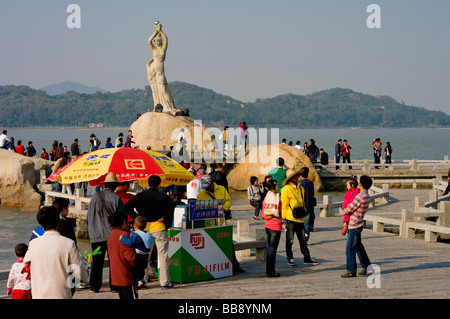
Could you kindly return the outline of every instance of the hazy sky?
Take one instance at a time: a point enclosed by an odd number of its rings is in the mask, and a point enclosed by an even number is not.
[[[2,0],[0,6],[0,85],[27,85],[38,88],[64,81],[73,81],[115,92],[123,89],[142,88],[147,85],[146,63],[152,56],[147,43],[155,21],[159,19],[169,39],[169,45],[165,65],[168,82],[183,81],[207,88],[245,102],[251,102],[258,98],[274,97],[284,93],[307,94],[330,88],[341,87],[372,95],[388,95],[407,104],[450,113],[450,0],[391,0],[387,1],[341,0],[281,0],[276,1],[256,0],[182,0],[165,0],[161,1],[139,0],[121,1],[107,0],[48,0]],[[381,28],[368,28],[366,21],[371,14],[365,11],[370,4],[378,4],[381,10]],[[70,14],[66,10],[71,3],[79,5],[81,12],[81,28],[68,28],[66,21]]]

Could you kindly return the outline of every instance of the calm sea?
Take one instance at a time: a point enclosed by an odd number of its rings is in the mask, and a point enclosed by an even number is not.
[[[334,146],[339,138],[348,140],[348,144],[352,146],[352,159],[372,159],[372,152],[371,143],[373,139],[379,137],[384,144],[389,141],[393,148],[393,161],[400,161],[408,159],[431,160],[442,160],[445,155],[450,155],[450,129],[435,129],[409,128],[407,129],[280,129],[279,134],[280,141],[273,141],[273,143],[279,143],[282,138],[286,138],[288,142],[300,140],[302,144],[310,139],[314,139],[317,145],[329,153],[330,159],[334,157]],[[75,138],[79,139],[82,150],[86,151],[89,144],[89,137],[93,132],[102,142],[103,147],[107,138],[111,137],[113,143],[119,132],[127,133],[128,128],[103,129],[25,129],[9,128],[8,137],[14,137],[16,142],[21,139],[25,145],[31,140],[39,154],[42,148],[49,149],[54,140],[61,142],[69,148]],[[16,259],[14,255],[14,246],[19,242],[28,243],[33,229],[37,226],[36,213],[20,213],[18,208],[0,207],[0,270],[9,269],[11,265]],[[247,204],[245,192],[232,193],[233,202],[237,204]],[[246,214],[235,214],[235,218],[251,217],[251,213]],[[335,193],[333,195],[338,201],[343,194]],[[6,289],[5,282],[0,282],[0,289]],[[318,194],[319,203],[324,194]],[[270,140],[270,129],[266,137]]]
[[[346,139],[351,147],[351,159],[372,159],[372,148],[371,144],[374,138],[380,137],[384,147],[389,141],[393,149],[392,160],[399,161],[408,159],[431,160],[442,160],[445,155],[450,155],[450,128],[444,128],[440,129],[432,128],[379,129],[356,129],[280,129],[276,135],[273,130],[268,128],[267,132],[257,129],[258,142],[264,140],[263,144],[270,143],[280,143],[282,138],[286,138],[288,142],[291,141],[295,144],[299,140],[302,146],[305,141],[314,139],[317,146],[328,152],[330,159],[334,157],[334,146],[339,138]],[[69,128],[53,129],[26,129],[8,128],[8,137],[14,137],[16,142],[20,139],[25,146],[31,140],[39,155],[42,148],[49,150],[51,145],[54,140],[61,142],[69,149],[75,138],[78,138],[82,151],[87,151],[91,134],[95,134],[102,142],[101,147],[105,146],[107,137],[111,137],[113,143],[120,132],[127,134],[129,128],[101,129],[73,129]],[[279,141],[271,141],[271,136],[279,136]]]

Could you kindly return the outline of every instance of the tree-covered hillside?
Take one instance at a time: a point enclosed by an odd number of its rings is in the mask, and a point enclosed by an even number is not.
[[[442,112],[427,110],[421,107],[407,106],[387,96],[374,96],[339,88],[326,90],[307,95],[288,94],[266,99],[258,99],[252,103],[245,103],[204,88],[181,82],[169,83],[176,107],[183,110],[189,109],[191,117],[196,120],[202,120],[204,125],[220,127],[226,125],[234,127],[241,121],[246,121],[250,126],[312,128],[357,127],[450,127],[450,116]],[[50,127],[79,126],[84,127],[91,123],[102,123],[106,126],[130,126],[136,119],[137,115],[153,109],[152,93],[150,87],[114,92],[83,94],[72,91],[53,96],[26,86],[10,86],[0,86],[0,122],[3,127],[24,127],[35,126]]]

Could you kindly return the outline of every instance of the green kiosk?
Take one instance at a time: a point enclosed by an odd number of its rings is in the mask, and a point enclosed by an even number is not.
[[[207,200],[205,201],[193,201],[186,205],[177,206],[175,210],[173,227],[168,230],[169,242],[169,268],[171,281],[177,283],[183,283],[207,280],[232,276],[233,272],[232,265],[233,230],[232,226],[226,225],[224,221],[223,200]]]

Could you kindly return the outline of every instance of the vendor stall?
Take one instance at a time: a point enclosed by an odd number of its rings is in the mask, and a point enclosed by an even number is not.
[[[230,276],[233,274],[232,264],[233,230],[232,226],[224,225],[223,210],[223,200],[211,200],[209,201],[193,201],[188,205],[177,206],[174,215],[174,222],[173,227],[168,230],[169,242],[169,260],[170,264],[169,269],[172,282],[182,283],[214,279]]]

